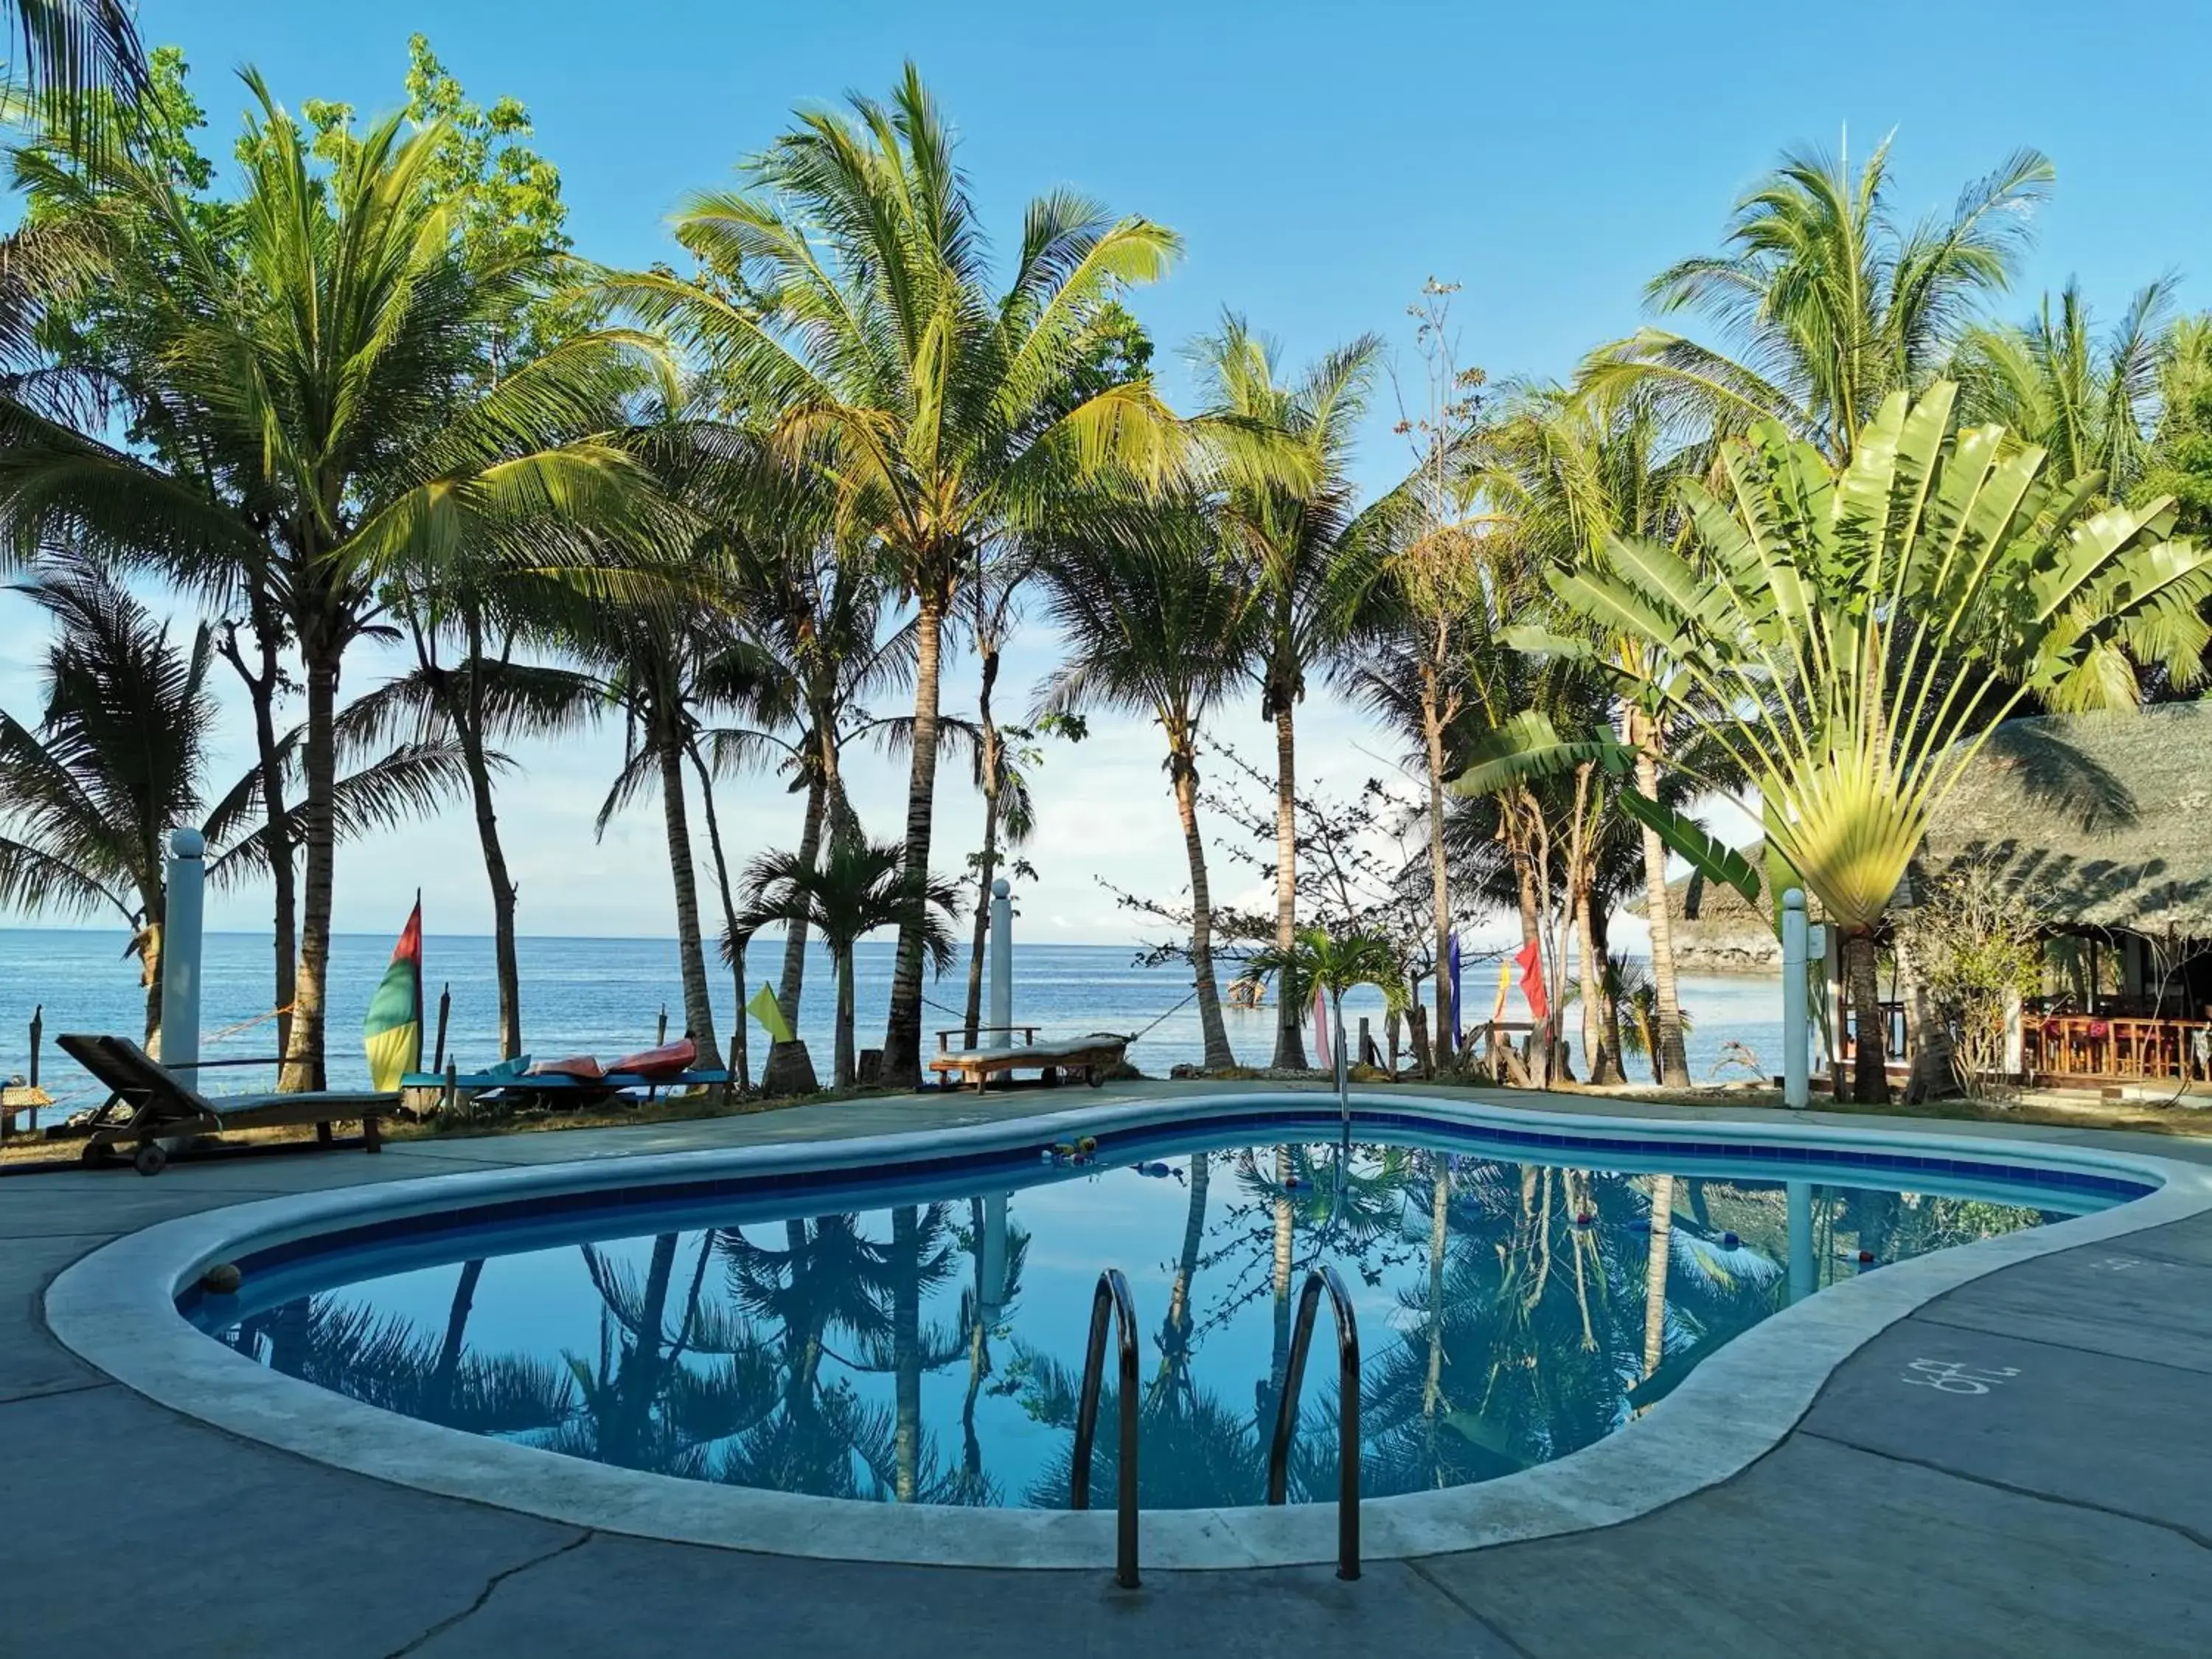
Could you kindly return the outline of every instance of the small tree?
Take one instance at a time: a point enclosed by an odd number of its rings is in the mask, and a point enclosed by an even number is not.
[[[1334,1065],[1341,1114],[1349,1121],[1348,1070],[1342,1006],[1344,994],[1358,984],[1373,985],[1383,994],[1388,1009],[1400,1012],[1407,1001],[1404,962],[1397,945],[1381,933],[1356,930],[1334,934],[1320,927],[1300,928],[1288,950],[1272,945],[1249,958],[1242,978],[1257,981],[1279,975],[1282,1004],[1286,1010],[1297,1009],[1310,989],[1317,987],[1328,995],[1333,1026]]]
[[[2010,1092],[2013,1079],[2007,1061],[2008,1024],[2021,999],[2037,990],[2042,967],[2042,910],[2036,896],[1987,865],[1966,865],[1936,882],[1918,906],[1903,915],[1896,929],[1922,988],[1951,1044],[1951,1066],[1960,1088],[1972,1097],[2001,1097]]]

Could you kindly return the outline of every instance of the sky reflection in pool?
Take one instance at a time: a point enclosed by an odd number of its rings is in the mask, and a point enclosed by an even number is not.
[[[1032,1185],[845,1211],[832,1193],[793,1199],[805,1215],[527,1250],[372,1277],[251,1314],[221,1339],[275,1368],[386,1409],[569,1455],[690,1478],[836,1497],[963,1504],[1064,1507],[1091,1289],[1103,1264],[1127,1272],[1144,1329],[1141,1502],[1154,1509],[1260,1503],[1293,1303],[1306,1273],[1330,1262],[1352,1289],[1362,1335],[1362,1489],[1370,1496],[1480,1481],[1570,1453],[1619,1428],[1673,1388],[1700,1358],[1799,1295],[1875,1266],[2098,1206],[2072,1194],[2027,1191],[2011,1201],[1821,1183],[1590,1171],[1365,1141],[1215,1147]],[[1291,1498],[1333,1498],[1336,1482],[1336,1382],[1325,1328],[1308,1372]],[[1115,1434],[1109,1366],[1093,1490],[1111,1494]]]

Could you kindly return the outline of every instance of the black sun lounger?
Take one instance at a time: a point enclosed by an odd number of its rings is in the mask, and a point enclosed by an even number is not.
[[[134,1041],[110,1036],[66,1034],[58,1037],[58,1046],[111,1092],[111,1098],[93,1115],[91,1137],[79,1156],[88,1166],[106,1162],[118,1144],[138,1142],[132,1165],[144,1176],[160,1174],[168,1158],[159,1141],[242,1128],[314,1125],[319,1143],[328,1144],[332,1123],[358,1120],[362,1123],[365,1151],[380,1151],[380,1117],[398,1107],[398,1094],[368,1091],[320,1091],[210,1098],[152,1059]]]

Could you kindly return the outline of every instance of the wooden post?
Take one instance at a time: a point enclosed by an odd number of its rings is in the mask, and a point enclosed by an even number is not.
[[[668,1013],[665,1002],[660,1008],[658,1019],[655,1047],[665,1045],[668,1024]]]
[[[43,1005],[37,1005],[29,1025],[29,1061],[28,1085],[34,1091],[39,1087],[40,1080],[40,1054],[43,1028]]]
[[[451,1000],[450,985],[447,981],[441,990],[432,1072],[440,1072],[446,1069],[446,1052]]]
[[[458,1102],[457,1063],[448,1057],[445,1067],[445,1081],[442,1094],[442,1109],[449,1114],[456,1109]]]
[[[1363,1015],[1358,1021],[1358,1051],[1360,1065],[1371,1066],[1374,1062],[1375,1047],[1370,1033],[1370,1018]]]

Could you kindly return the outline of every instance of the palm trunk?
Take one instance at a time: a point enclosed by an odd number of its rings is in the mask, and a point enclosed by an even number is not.
[[[1225,1031],[1211,945],[1211,898],[1204,846],[1198,823],[1196,797],[1199,776],[1187,752],[1170,752],[1174,790],[1188,860],[1192,900],[1191,960],[1201,1030],[1204,1068],[1212,1073],[1232,1068],[1237,1063]]]
[[[994,641],[983,648],[979,701],[981,787],[984,798],[984,836],[977,880],[978,893],[967,973],[964,1030],[967,1047],[976,1046],[981,1006],[985,957],[996,863],[1000,817],[1000,743],[991,701],[1000,666],[1000,653]],[[1009,1034],[998,1034],[1003,1042]]]
[[[252,602],[257,619],[254,624],[259,672],[250,672],[234,643],[226,643],[225,653],[248,690],[253,713],[257,754],[272,889],[276,1048],[279,1055],[289,1054],[296,975],[297,880],[294,823],[285,802],[283,765],[276,730],[274,706],[280,674],[281,632],[273,619],[261,620],[266,601],[257,592]]]
[[[472,625],[468,708],[449,712],[465,716],[450,720],[461,744],[469,776],[477,833],[491,896],[495,928],[495,964],[498,994],[501,1059],[510,1059],[522,1054],[520,975],[516,928],[517,891],[507,866],[496,818],[495,799],[484,744],[482,673]]]
[[[922,979],[925,954],[926,896],[933,820],[933,792],[938,757],[943,599],[936,591],[925,591],[921,597],[916,632],[916,688],[903,872],[911,913],[901,927],[890,1000],[882,1073],[885,1083],[918,1089],[921,1079]]]
[[[1844,939],[1844,970],[1851,1002],[1855,1042],[1850,1081],[1852,1102],[1862,1104],[1887,1104],[1890,1101],[1885,1054],[1886,1025],[1880,997],[1877,941],[1871,926],[1847,929]]]
[[[1663,843],[1656,830],[1648,823],[1641,827],[1657,1041],[1654,1061],[1662,1088],[1688,1088],[1690,1077],[1681,1026]],[[1646,714],[1632,705],[1629,714],[1631,741],[1637,749],[1636,772],[1638,791],[1648,799],[1658,799],[1657,732]]]
[[[149,1057],[158,1060],[161,1054],[161,1007],[164,915],[161,899],[149,895],[145,921],[142,933],[142,976],[145,995],[144,1035],[143,1048]]]
[[[1591,896],[1589,886],[1578,872],[1571,903],[1574,911],[1584,1072],[1588,1081],[1595,1084],[1613,1080],[1604,1075],[1605,1058],[1593,935],[1589,917]]]
[[[1650,1377],[1663,1358],[1667,1285],[1671,1247],[1671,1218],[1674,1199],[1674,1176],[1658,1174],[1652,1178],[1646,1272],[1646,1294],[1643,1355],[1644,1376]]]
[[[1297,861],[1295,801],[1295,738],[1292,711],[1288,697],[1281,698],[1273,715],[1277,754],[1276,883],[1276,945],[1285,953],[1295,945]],[[1303,1040],[1302,996],[1286,994],[1279,998],[1279,1015],[1273,1064],[1276,1068],[1302,1070],[1308,1065]]]
[[[917,1501],[921,1445],[920,1255],[919,1215],[914,1206],[904,1206],[892,1211],[894,1238],[893,1349],[895,1376],[895,1496],[901,1504]]]
[[[447,1322],[434,1375],[433,1397],[449,1419],[453,1415],[459,1361],[465,1347],[466,1326],[472,1310],[474,1294],[486,1263],[482,1257],[464,1263],[449,1308]]]
[[[783,960],[777,1000],[787,1025],[796,1034],[803,987],[808,927],[805,918],[795,918],[786,924]],[[819,856],[828,791],[824,780],[817,775],[808,784],[805,819],[798,854],[800,868],[808,872],[814,871]]]
[[[660,768],[665,823],[676,903],[681,974],[687,1034],[697,1047],[696,1063],[702,1069],[718,1069],[721,1064],[705,968],[700,912],[688,821],[681,744],[672,734],[653,733]]]
[[[1286,1192],[1292,1169],[1288,1147],[1279,1146],[1275,1152],[1275,1184],[1278,1191],[1273,1203],[1273,1241],[1271,1280],[1273,1304],[1273,1334],[1269,1383],[1261,1413],[1261,1433],[1270,1433],[1286,1381],[1291,1323],[1291,1281],[1295,1246],[1295,1211]]]
[[[832,945],[836,986],[836,995],[833,1086],[842,1089],[852,1086],[855,1077],[855,1009],[854,949],[850,942],[841,946]]]
[[[290,1039],[278,1087],[286,1091],[319,1090],[326,1086],[325,1025],[334,877],[335,713],[339,666],[339,651],[319,626],[301,629],[301,648],[307,676],[307,732],[304,753],[304,795],[300,829],[305,852],[303,904]]]
[[[1437,1018],[1437,1048],[1440,1053],[1455,1052],[1455,1038],[1464,1023],[1462,1011],[1451,1003],[1448,965],[1451,927],[1448,863],[1445,844],[1444,756],[1436,671],[1431,665],[1424,669],[1421,708],[1428,769],[1429,797],[1430,862]]]
[[[731,1066],[739,1088],[750,1091],[749,1034],[745,1011],[745,943],[738,936],[736,908],[714,802],[712,776],[695,744],[686,744],[687,752],[702,782],[702,805],[719,893],[724,914],[735,994]]]
[[[1608,920],[1605,907],[1595,906],[1588,920],[1590,945],[1599,994],[1599,1054],[1609,1081],[1627,1081],[1623,1051],[1620,1004],[1612,971]]]
[[[1444,1322],[1444,1284],[1449,1198],[1449,1167],[1442,1156],[1431,1152],[1432,1162],[1431,1228],[1428,1245],[1427,1351],[1423,1393],[1423,1413],[1432,1446],[1442,1400],[1443,1342]]]

